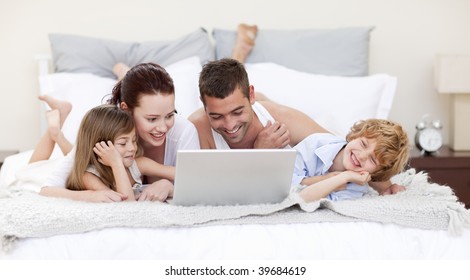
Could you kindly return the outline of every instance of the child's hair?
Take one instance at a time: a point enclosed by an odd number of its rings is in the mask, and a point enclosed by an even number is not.
[[[357,138],[362,137],[370,139],[374,139],[377,141],[374,153],[378,161],[379,161],[377,170],[371,174],[372,181],[382,182],[388,180],[393,176],[404,170],[408,163],[409,157],[408,137],[402,126],[397,123],[388,120],[378,119],[370,119],[357,122],[351,127],[351,131],[347,134],[346,139],[349,142]]]
[[[213,97],[220,99],[224,99],[233,93],[239,87],[245,97],[249,100],[250,88],[248,76],[244,65],[237,60],[229,58],[223,58],[219,60],[212,61],[204,65],[199,78],[199,89],[201,100],[205,107],[206,103],[206,96]]]
[[[100,175],[103,182],[114,190],[114,177],[111,168],[102,164],[98,161],[98,157],[93,150],[95,144],[101,141],[114,141],[118,136],[129,133],[134,129],[134,123],[131,115],[122,110],[115,105],[100,105],[89,110],[83,118],[79,128],[76,144],[76,152],[72,172],[68,178],[66,185],[68,189],[75,190],[84,190],[82,177],[89,165],[94,166]]]

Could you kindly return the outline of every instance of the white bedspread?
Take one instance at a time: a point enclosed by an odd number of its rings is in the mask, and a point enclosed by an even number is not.
[[[237,206],[200,206],[188,207],[176,206],[165,203],[145,202],[133,202],[102,204],[80,202],[54,198],[49,198],[26,192],[10,192],[10,196],[0,199],[0,234],[2,238],[2,248],[6,251],[12,247],[16,239],[30,237],[45,237],[62,234],[81,233],[96,230],[115,227],[148,228],[177,227],[190,227],[206,225],[263,224],[288,224],[295,223],[373,221],[423,229],[446,230],[457,234],[470,225],[470,211],[465,209],[462,204],[458,203],[450,188],[427,182],[427,176],[422,173],[415,174],[413,169],[393,177],[395,182],[408,186],[407,191],[396,195],[380,196],[372,194],[357,200],[334,202],[327,200],[306,204],[301,201],[297,194],[293,193],[282,203],[276,204]]]

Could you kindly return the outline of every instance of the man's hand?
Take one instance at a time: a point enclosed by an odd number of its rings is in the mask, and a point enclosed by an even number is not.
[[[380,195],[388,195],[395,194],[399,192],[405,191],[406,189],[406,187],[401,185],[396,184],[392,184],[390,187],[381,192],[380,191]]]
[[[283,148],[290,143],[290,134],[288,129],[286,125],[278,122],[270,123],[272,122],[268,121],[266,126],[259,132],[255,141],[254,146],[255,149],[274,149]]]

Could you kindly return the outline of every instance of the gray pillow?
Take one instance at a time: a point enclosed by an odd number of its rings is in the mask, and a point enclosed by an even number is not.
[[[118,62],[122,62],[130,66],[145,62],[152,62],[157,63],[164,67],[183,59],[193,56],[199,56],[202,64],[214,59],[214,50],[207,33],[204,29],[200,28],[194,32],[174,41],[140,42],[125,42],[81,36],[61,34],[49,34],[49,38],[51,45],[53,60],[55,67],[55,72],[90,73],[105,77],[115,78],[111,68]]]
[[[259,30],[258,33],[255,46],[247,59],[246,63],[273,62],[295,70],[311,73],[318,74],[342,76],[363,76],[368,75],[369,41],[370,33],[374,27],[352,27],[350,28],[328,29],[294,30]],[[216,58],[230,57],[236,38],[236,32],[230,30],[214,29],[213,34],[216,44]]]

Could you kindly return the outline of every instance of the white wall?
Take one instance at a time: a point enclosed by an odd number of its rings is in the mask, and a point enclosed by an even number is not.
[[[210,30],[215,27],[234,28],[241,22],[258,24],[259,28],[274,29],[309,28],[330,28],[352,26],[375,26],[370,42],[370,73],[387,73],[398,77],[398,88],[390,118],[403,124],[411,137],[414,137],[414,126],[424,113],[429,113],[435,118],[440,118],[444,125],[445,142],[448,142],[449,96],[438,96],[433,87],[432,72],[433,57],[438,53],[470,53],[470,0],[328,0],[247,0],[227,1],[205,0],[194,1],[188,0],[135,0],[131,1],[111,0],[82,0],[73,2],[60,0],[0,0],[0,93],[2,101],[0,105],[0,149],[17,149],[24,150],[33,148],[39,137],[39,103],[36,98],[38,90],[36,65],[33,57],[37,54],[50,52],[47,33],[58,32],[122,40],[136,40],[143,41],[175,39],[200,27]]]

